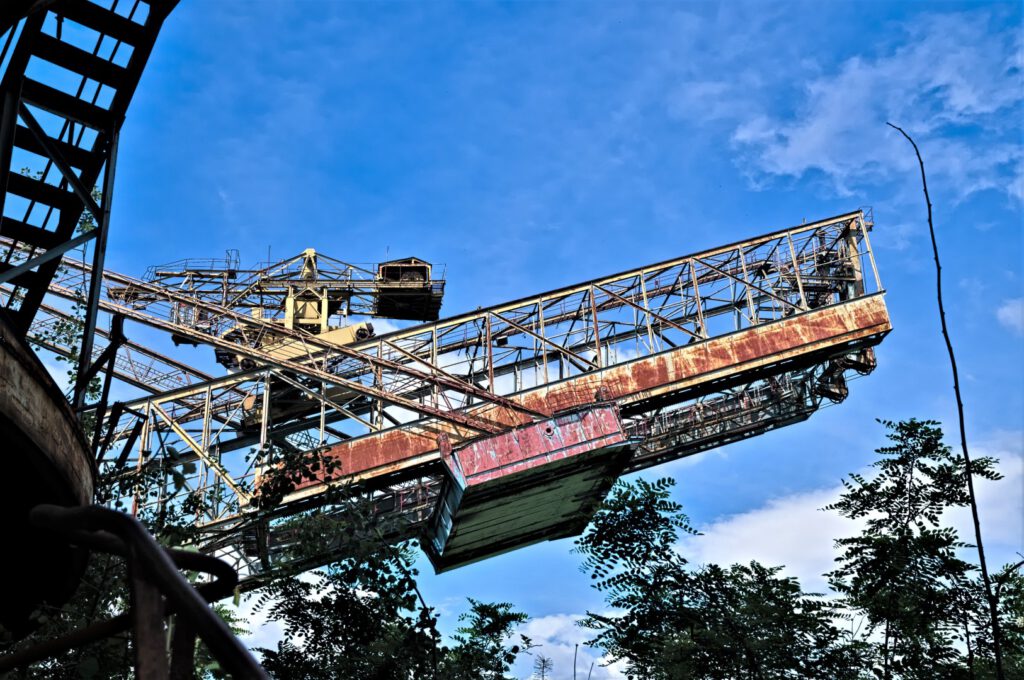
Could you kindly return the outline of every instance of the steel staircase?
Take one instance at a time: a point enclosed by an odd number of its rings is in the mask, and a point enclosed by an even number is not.
[[[9,27],[1,39],[0,62],[6,64],[0,90],[3,106],[0,122],[0,234],[15,242],[0,251],[0,280],[14,288],[0,299],[12,325],[22,333],[27,332],[65,252],[95,239],[94,258],[101,266],[111,200],[118,133],[161,26],[177,0],[108,0],[103,5],[85,0],[62,0],[55,2],[24,3],[27,16]],[[77,235],[87,210],[96,228]],[[92,190],[102,178],[102,194],[97,197]]]

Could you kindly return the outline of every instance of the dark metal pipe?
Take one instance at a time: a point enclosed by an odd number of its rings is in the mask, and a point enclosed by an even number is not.
[[[233,677],[260,679],[269,677],[223,620],[209,609],[206,600],[217,600],[231,594],[237,582],[237,575],[229,565],[212,556],[180,550],[169,550],[161,547],[138,520],[126,514],[98,506],[67,508],[51,505],[39,505],[30,512],[30,521],[37,527],[63,535],[73,542],[127,557],[136,574],[158,589],[167,601],[163,614],[176,613],[205,643],[213,656]],[[1,672],[125,630],[132,620],[126,613],[107,621],[74,632],[57,640],[50,640],[0,660]],[[215,580],[196,589],[180,574],[179,568],[204,572],[214,576]]]

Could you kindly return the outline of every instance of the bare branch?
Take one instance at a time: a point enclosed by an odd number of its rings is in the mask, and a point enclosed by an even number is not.
[[[932,208],[927,183],[924,163],[919,148],[909,134],[894,124],[887,122],[887,125],[898,131],[912,146],[916,155],[920,169],[923,191],[927,207],[927,217],[936,270],[937,300],[942,333],[949,357],[953,379],[953,385],[957,406],[961,444],[965,465],[967,482],[980,566],[989,606],[993,635],[996,672],[998,680],[1004,680],[1001,647],[1001,634],[998,616],[998,605],[997,596],[992,587],[985,556],[977,501],[974,487],[972,469],[965,431],[965,417],[955,356],[947,326],[943,302],[941,267],[933,221]]]

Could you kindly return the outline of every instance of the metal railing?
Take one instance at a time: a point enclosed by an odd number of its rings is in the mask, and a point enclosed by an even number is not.
[[[129,611],[54,639],[46,640],[0,658],[0,674],[17,669],[133,628],[136,677],[142,680],[164,680],[194,677],[195,637],[199,637],[219,664],[236,678],[257,679],[269,677],[227,625],[207,604],[231,595],[239,580],[231,567],[219,559],[201,553],[161,547],[139,521],[126,514],[99,506],[68,508],[51,505],[39,505],[30,512],[30,520],[34,526],[88,549],[117,555],[126,558],[130,583],[131,603]],[[212,577],[212,581],[194,587],[180,574],[180,569],[204,573]],[[169,655],[164,619],[171,614],[176,617]]]

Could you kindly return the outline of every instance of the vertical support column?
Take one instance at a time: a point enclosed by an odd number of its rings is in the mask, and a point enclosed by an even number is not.
[[[546,338],[543,305],[543,297],[537,300],[538,317],[539,323],[538,334],[542,338]],[[547,356],[548,352],[543,343],[538,344],[541,353],[543,365],[543,376],[545,386],[549,381]]]
[[[285,327],[288,329],[294,329],[295,311],[294,289],[290,286],[285,301]]]
[[[174,619],[170,650],[171,654],[169,680],[195,680],[195,663],[196,633],[186,617],[177,614]]]
[[[271,385],[270,381],[271,373],[267,370],[264,377],[263,393],[262,398],[262,410],[260,422],[260,453],[266,455],[269,449],[268,433],[270,416],[270,397]]]
[[[493,345],[492,339],[491,316],[488,312],[485,316],[486,354],[488,377],[488,388],[492,393],[496,393],[494,378]]]
[[[103,272],[105,253],[113,196],[117,153],[120,133],[115,129],[111,133],[102,189],[102,202],[101,215],[96,227],[98,233],[93,242],[94,251],[84,323],[82,341],[79,354],[77,379],[73,401],[73,406],[77,409],[84,406],[86,386],[84,379],[91,361],[98,310],[99,299],[103,283]]]
[[[0,115],[0,215],[2,215],[7,191],[7,180],[10,170],[14,141],[14,134],[16,127],[17,112],[19,107],[20,93],[15,90],[13,86],[3,92],[2,97]]]
[[[737,294],[736,291],[737,284],[735,279],[730,278],[729,282],[730,290],[730,299],[732,303],[733,310],[732,314],[734,321],[734,330],[742,330],[742,313],[740,308],[735,299]]]
[[[321,400],[320,404],[319,425],[319,446],[323,447],[325,439],[326,419],[326,385],[324,381],[320,381],[320,394]]]
[[[200,483],[203,491],[202,495],[203,507],[210,519],[216,519],[218,516],[217,497],[213,494],[213,504],[207,508],[205,503],[209,502],[210,496],[209,488],[211,473],[211,467],[204,461],[200,461],[201,479]]]
[[[151,424],[152,415],[151,402],[147,402],[144,411],[144,418],[139,443],[139,450],[137,458],[137,474],[136,478],[141,480],[141,471],[145,460],[150,450]],[[139,487],[137,483],[133,490],[132,515],[137,516],[139,508]]]
[[[596,352],[595,362],[599,368],[603,367],[602,349],[600,339],[600,330],[597,307],[595,297],[595,288],[591,284],[589,290],[594,338],[595,354]]]
[[[794,277],[797,283],[802,309],[807,310],[808,306],[806,300],[802,283],[802,277],[796,256],[795,250],[791,235],[788,231],[786,235],[794,273]]]
[[[650,319],[651,318],[645,280],[645,273],[642,269],[639,275],[639,280],[641,289],[645,320],[649,343],[649,347],[652,354],[656,352],[654,337],[652,325]]]
[[[699,290],[699,284],[695,269],[695,261],[690,259],[689,264],[690,274],[694,289],[694,297],[700,333],[704,338],[708,338],[707,330],[703,313],[702,302]]]
[[[870,241],[869,234],[869,228],[862,218],[857,221],[859,222],[864,239],[867,252],[874,276],[876,285],[876,292],[879,292],[883,290]]]
[[[431,344],[431,365],[438,366],[438,355],[437,332],[436,326],[430,330]],[[436,382],[432,382],[431,387],[432,407],[436,409],[439,407],[439,387]]]
[[[98,460],[101,432],[102,434],[104,419],[107,415],[107,406],[116,363],[116,354],[120,345],[126,340],[123,331],[124,316],[116,313],[111,319],[111,327],[109,337],[109,344],[106,350],[101,354],[101,358],[109,352],[109,357],[105,359],[106,365],[105,373],[101,390],[101,394],[95,414],[94,426],[92,442],[92,450]]]
[[[209,454],[212,444],[212,387],[208,385],[204,392],[202,424],[202,430],[200,440],[200,447]],[[204,507],[208,496],[208,483],[210,467],[201,456],[198,461],[199,469],[197,478],[200,491],[200,505]],[[209,508],[198,507],[196,520],[199,521],[199,513],[206,509],[209,513]]]
[[[371,422],[376,426],[378,430],[383,429],[383,418],[384,402],[377,396],[375,407],[375,417],[371,418]],[[383,389],[382,380],[382,369],[378,366],[374,366],[373,370],[374,382],[374,388]],[[378,346],[382,348],[382,343]],[[381,355],[379,349],[378,356]]]
[[[741,246],[737,250],[739,257],[745,288],[750,323],[752,326],[758,323],[754,307],[749,278],[745,262],[745,254]]]
[[[863,269],[860,257],[859,246],[856,234],[861,219],[855,217],[851,222],[844,236],[845,244],[846,256],[854,277],[854,281],[849,284],[844,299],[850,299],[858,297],[864,294],[865,287],[863,277]]]
[[[141,567],[129,560],[129,576],[131,583],[131,608],[134,633],[135,669],[136,677],[140,680],[167,680],[169,675],[164,624],[164,606],[163,599],[158,589]]]
[[[207,386],[204,397],[204,406],[203,425],[201,439],[201,446],[205,451],[209,451],[212,441],[211,429],[212,425],[212,386]]]

